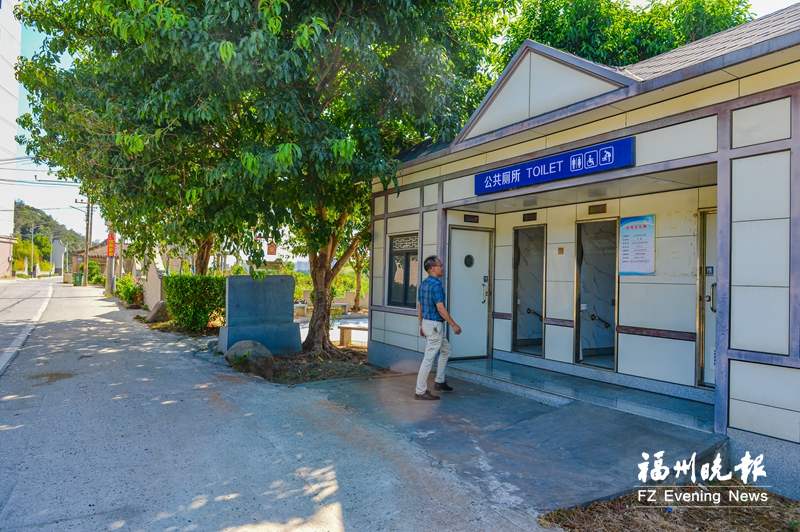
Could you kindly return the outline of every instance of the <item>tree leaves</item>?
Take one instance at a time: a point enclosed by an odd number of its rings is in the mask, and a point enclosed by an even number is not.
[[[229,64],[231,60],[236,54],[233,43],[226,41],[222,41],[219,46],[219,52],[221,60],[227,65]]]
[[[752,19],[747,0],[691,0],[653,1],[645,8],[629,6],[627,2],[618,0],[524,0],[518,15],[509,25],[500,55],[495,58],[495,71],[501,71],[527,38],[602,64],[620,66],[635,63]]]
[[[489,80],[483,69],[497,26],[492,19],[477,20],[505,9],[513,1],[447,0],[371,0],[354,4],[315,0],[309,2],[224,0],[172,0],[168,3],[149,0],[62,0],[56,10],[52,0],[28,0],[18,11],[21,20],[50,34],[38,56],[20,63],[19,79],[31,93],[32,111],[20,121],[28,128],[25,149],[34,159],[60,168],[60,175],[80,181],[83,193],[100,204],[104,216],[132,241],[135,252],[148,253],[158,244],[193,249],[213,236],[226,251],[246,253],[256,265],[265,257],[256,235],[293,234],[298,250],[309,254],[319,281],[328,284],[362,239],[368,223],[372,181],[377,178],[388,186],[396,179],[396,153],[426,138],[451,140],[480,100]],[[81,51],[70,68],[56,67],[66,49]]]

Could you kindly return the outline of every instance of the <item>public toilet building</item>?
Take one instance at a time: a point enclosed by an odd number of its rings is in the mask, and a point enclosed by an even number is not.
[[[369,356],[372,363],[403,371],[417,370],[426,341],[420,337],[415,307],[416,287],[423,278],[422,260],[433,253],[444,259],[447,308],[463,329],[462,335],[449,334],[454,368],[461,358],[509,363],[508,368],[537,368],[693,400],[714,406],[713,431],[773,445],[800,458],[800,4],[625,68],[605,67],[531,41],[524,44],[454,141],[444,144],[422,144],[404,153],[398,190],[374,183]]]

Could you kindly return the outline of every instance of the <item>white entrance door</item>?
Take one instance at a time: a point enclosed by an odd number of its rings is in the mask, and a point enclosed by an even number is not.
[[[490,232],[478,230],[452,229],[451,236],[449,267],[449,299],[448,310],[455,321],[462,329],[462,333],[458,335],[454,334],[451,327],[448,338],[452,347],[451,359],[474,357],[486,357],[488,349],[490,251],[491,239]]]
[[[702,341],[703,363],[702,383],[713,386],[715,382],[716,334],[716,296],[717,268],[717,214],[713,212],[705,213],[704,230],[704,247],[705,251],[702,271],[703,279],[702,285],[704,290],[703,299],[703,337]]]

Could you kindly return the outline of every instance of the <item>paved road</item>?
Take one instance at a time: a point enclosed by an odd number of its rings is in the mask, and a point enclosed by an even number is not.
[[[355,412],[346,404],[328,402],[328,394],[309,387],[286,388],[232,373],[223,361],[176,335],[155,333],[132,319],[136,312],[121,309],[97,289],[54,284],[54,293],[36,328],[0,377],[0,530],[7,531],[304,531],[418,531],[537,530],[536,516],[514,505],[488,500],[480,488],[427,454],[416,442]],[[2,346],[36,314],[49,290],[49,282],[1,284],[0,305],[8,310],[0,324]]]
[[[52,285],[62,280],[58,277],[49,279],[21,280],[0,280],[0,374],[21,345],[25,340],[46,307],[53,292]]]

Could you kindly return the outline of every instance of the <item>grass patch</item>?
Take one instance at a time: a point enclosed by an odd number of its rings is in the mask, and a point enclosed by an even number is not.
[[[182,334],[193,337],[218,336],[221,324],[213,322],[207,327],[198,331],[193,330],[186,327],[182,327],[178,325],[172,320],[169,321],[146,324],[150,329],[163,332],[169,332]],[[145,324],[146,316],[138,315],[133,318]]]

